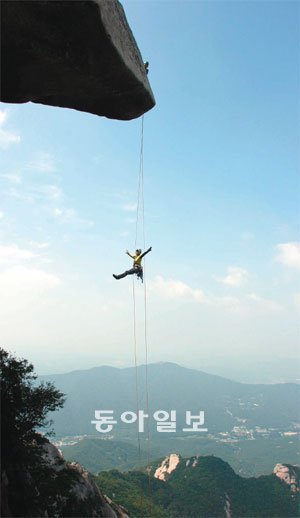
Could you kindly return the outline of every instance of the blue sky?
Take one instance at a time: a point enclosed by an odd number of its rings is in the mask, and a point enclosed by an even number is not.
[[[156,107],[145,116],[145,145],[144,152],[146,241],[154,249],[147,259],[147,278],[150,361],[174,361],[199,368],[220,358],[231,359],[296,357],[298,336],[297,313],[300,305],[299,182],[299,2],[229,1],[129,1],[123,2],[128,20],[144,58],[150,62],[149,78],[157,103]],[[3,345],[34,362],[42,373],[104,364],[127,365],[132,364],[132,279],[117,282],[111,277],[131,265],[124,251],[134,245],[141,120],[126,122],[114,121],[75,111],[31,104],[15,105],[1,104],[0,109],[0,314]],[[143,319],[141,286],[137,286],[138,322],[141,343]],[[143,361],[142,345],[139,360]]]

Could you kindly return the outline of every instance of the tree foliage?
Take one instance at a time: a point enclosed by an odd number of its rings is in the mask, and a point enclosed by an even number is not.
[[[236,474],[227,463],[214,456],[202,456],[197,459],[193,457],[189,459],[183,459],[165,482],[155,479],[151,479],[151,486],[148,490],[146,474],[136,471],[121,473],[116,470],[97,474],[96,481],[108,495],[128,509],[130,516],[138,518],[142,516],[171,517],[224,517],[225,513],[226,500],[229,502],[231,515],[246,518],[295,517],[299,516],[299,494],[292,492],[289,486],[274,475],[263,476],[258,478],[243,478]]]
[[[47,418],[47,413],[63,406],[65,399],[63,394],[50,383],[37,383],[37,376],[34,372],[34,367],[25,359],[20,359],[0,348],[0,376],[1,398],[1,441],[2,469],[5,469],[9,462],[13,462],[17,459],[19,463],[28,452],[28,448],[34,447],[35,442],[39,441],[40,436],[36,430],[41,427],[50,427],[51,423]]]

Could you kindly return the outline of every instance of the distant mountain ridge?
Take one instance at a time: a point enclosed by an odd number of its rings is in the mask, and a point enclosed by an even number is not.
[[[177,451],[182,457],[213,455],[224,460],[241,476],[247,477],[265,475],[271,472],[275,464],[285,462],[291,464],[297,463],[299,459],[299,442],[296,437],[293,442],[288,438],[270,439],[242,440],[228,444],[228,443],[207,438],[181,440],[182,437],[172,435],[161,441],[160,436],[155,440],[150,435],[150,448],[148,452],[148,442],[144,437],[140,442],[140,449],[138,446],[136,437],[127,442],[113,439],[93,438],[66,438],[62,441],[55,443],[62,451],[66,460],[78,462],[93,474],[114,469],[125,471],[135,469],[139,466],[147,464],[148,460],[152,462],[169,454],[173,451]],[[76,443],[71,444],[75,439]]]
[[[169,412],[172,408],[177,411],[177,434],[183,434],[182,429],[185,425],[186,411],[191,411],[193,415],[201,410],[205,411],[205,425],[210,433],[232,430],[234,426],[282,427],[288,430],[299,420],[298,404],[300,387],[296,384],[260,385],[243,384],[218,376],[187,368],[171,363],[155,363],[148,365],[148,375],[151,413],[161,409]],[[63,409],[54,414],[55,430],[58,435],[98,434],[90,422],[95,418],[95,410],[113,410],[118,423],[113,430],[114,435],[124,438],[134,432],[134,427],[120,422],[120,415],[126,411],[136,411],[135,368],[119,368],[104,366],[85,370],[79,370],[64,374],[41,376],[40,380],[51,381],[63,392],[67,394],[67,401]],[[137,368],[139,391],[139,408],[146,410],[145,394],[145,365]],[[155,431],[155,421],[151,419],[151,428]]]

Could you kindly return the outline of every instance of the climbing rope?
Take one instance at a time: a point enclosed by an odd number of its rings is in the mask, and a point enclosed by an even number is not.
[[[145,237],[145,213],[144,190],[144,116],[142,116],[141,133],[140,156],[139,167],[138,184],[135,231],[135,249],[137,248],[137,244],[140,212],[142,213],[142,227],[143,243],[144,251],[146,246]],[[149,397],[148,376],[148,348],[147,325],[147,291],[146,276],[145,259],[144,261],[144,333],[145,355],[145,375],[146,397],[146,413],[149,417]],[[139,386],[138,379],[137,356],[136,318],[135,282],[134,277],[133,278],[133,305],[134,311],[133,315],[134,319],[134,354],[135,368],[136,390],[136,398],[137,410],[139,410]],[[149,418],[146,421],[147,449],[147,468],[149,492],[150,494],[150,435]],[[141,450],[139,432],[138,430],[138,438],[139,460]]]
[[[142,199],[143,207],[142,205],[143,213],[143,237],[145,240],[144,229],[144,206],[143,183],[143,175],[144,177],[143,171],[144,137],[144,116],[142,116],[141,134],[140,153],[139,163],[138,186],[137,199],[136,214],[135,237],[135,242],[134,244],[136,250],[137,246],[138,230],[140,207],[141,189],[142,191]]]
[[[135,289],[134,278],[133,281],[133,285],[132,283],[133,291],[133,324],[134,346],[134,352],[135,374],[135,378],[136,400],[136,411],[138,417],[139,415],[139,411],[140,407],[139,402],[139,386],[138,379],[137,356],[137,347],[136,324],[136,312],[135,293]],[[137,434],[138,452],[139,464],[141,460],[141,445],[139,431],[137,428]]]
[[[149,417],[149,397],[148,374],[148,344],[147,321],[147,291],[146,260],[144,263],[144,330],[145,357],[145,374],[146,396],[146,413]],[[141,151],[141,163],[140,167],[141,173],[141,182],[142,204],[142,216],[143,238],[143,246],[145,251],[146,246],[145,233],[145,213],[144,190],[144,172],[143,149],[143,143],[144,115],[142,121],[142,128]],[[150,492],[150,433],[149,420],[147,420],[147,468],[149,487]]]
[[[133,323],[134,345],[134,353],[135,375],[136,402],[136,407],[137,415],[139,418],[140,402],[139,389],[138,372],[137,349],[137,343],[136,320],[136,308],[135,285],[135,280],[133,275],[132,280],[133,308]],[[140,207],[141,184],[143,157],[143,116],[142,118],[141,138],[140,153],[139,167],[138,182],[137,203],[136,210],[136,215],[135,236],[134,249],[137,249],[138,228]],[[138,446],[139,466],[141,463],[141,446],[139,430],[137,427],[137,440]]]

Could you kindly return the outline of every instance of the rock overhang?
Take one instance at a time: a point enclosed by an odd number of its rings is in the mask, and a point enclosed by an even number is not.
[[[1,0],[1,101],[12,103],[32,102],[75,109],[115,119],[126,120],[137,118],[156,105],[141,55],[127,21],[122,5],[116,0]]]

